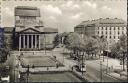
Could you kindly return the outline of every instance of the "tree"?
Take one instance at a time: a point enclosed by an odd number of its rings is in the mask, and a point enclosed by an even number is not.
[[[7,60],[7,56],[10,55],[10,50],[6,41],[7,39],[8,38],[4,37],[3,48],[0,48],[1,61],[3,63]]]
[[[95,53],[95,56],[98,51],[99,45],[98,46],[98,41],[95,37],[87,36],[85,34],[84,39],[84,46],[83,50],[84,48],[84,52],[85,50],[89,57],[90,53],[92,56],[92,58]]]
[[[114,55],[115,53],[117,58],[118,56],[120,59],[121,55],[119,55],[123,52],[127,52],[127,37],[124,33],[121,37],[120,35],[120,38],[118,42],[112,45],[114,46],[111,47],[111,51]]]
[[[82,48],[82,40],[79,34],[78,34],[74,32],[75,33],[70,33],[66,36],[65,36],[64,40],[64,44],[66,48],[70,50],[74,55],[75,53],[77,57],[78,56],[80,51]]]
[[[127,48],[127,37],[124,33],[121,37],[120,35],[120,40],[112,46],[111,50],[112,54],[115,54],[117,58],[120,58],[123,62],[123,71],[124,69],[124,59],[126,58]]]
[[[55,46],[59,45],[60,41],[60,37],[58,33],[54,38],[53,45],[54,43],[54,47],[57,47]]]

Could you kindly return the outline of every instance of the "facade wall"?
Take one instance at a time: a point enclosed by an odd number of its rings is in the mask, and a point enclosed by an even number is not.
[[[51,33],[49,34],[41,34],[41,39],[40,37],[41,41],[40,39],[41,43],[41,49],[44,49],[45,47],[48,48],[53,48],[53,42],[55,37],[57,33]]]
[[[119,39],[121,35],[126,34],[126,27],[124,26],[120,27],[122,26],[113,26],[107,27],[103,26],[105,27],[96,27],[96,35],[100,36],[104,36],[107,40],[110,46],[111,45],[115,43],[118,42]]]
[[[100,19],[93,21],[86,21],[80,24],[74,28],[74,32],[76,32],[80,34],[80,35],[85,34],[91,36],[95,35],[96,37],[96,35],[102,37],[100,36],[104,36],[107,40],[109,47],[111,47],[111,45],[117,42],[118,42],[119,39],[121,35],[126,34],[127,28],[126,22],[120,19],[114,18],[116,19],[111,19],[107,18],[105,19]],[[95,26],[91,26],[89,27],[87,26],[91,24],[92,25],[94,24]],[[78,27],[81,26],[80,28]]]

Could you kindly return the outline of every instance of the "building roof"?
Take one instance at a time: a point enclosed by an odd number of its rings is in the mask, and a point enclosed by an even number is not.
[[[15,16],[35,16],[40,17],[40,11],[37,7],[25,6],[19,6],[15,7]]]
[[[37,31],[41,33],[45,33],[43,32],[47,33],[58,32],[58,29],[54,28],[46,27],[37,27],[39,28],[31,27],[21,28],[17,27],[19,28],[16,28],[16,32],[26,31],[30,28],[33,30]]]
[[[13,31],[14,27],[4,27],[4,32],[7,33],[11,33]]]
[[[44,27],[43,31],[46,32],[58,32],[58,29],[54,28],[46,27]]]
[[[93,20],[89,21],[91,20],[81,22],[80,24],[75,27],[88,26],[90,25],[91,26],[102,26],[100,27],[105,26],[127,26],[127,24],[124,20],[116,18],[113,19],[109,18],[104,19],[100,18],[100,19]]]

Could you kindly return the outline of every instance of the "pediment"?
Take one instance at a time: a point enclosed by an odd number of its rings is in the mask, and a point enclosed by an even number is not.
[[[37,33],[41,32],[37,30],[32,28],[29,28],[25,29],[19,32],[26,33]]]

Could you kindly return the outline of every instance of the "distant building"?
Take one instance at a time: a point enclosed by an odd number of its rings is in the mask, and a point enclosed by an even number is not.
[[[0,48],[3,48],[4,38],[4,29],[2,28],[0,28]]]
[[[44,27],[43,22],[44,21],[40,20],[41,14],[40,16],[40,11],[39,9],[35,7],[23,6],[19,6],[15,7],[15,26],[13,27],[4,27],[5,31],[5,35],[7,38],[8,43],[10,47],[10,48],[22,50],[39,50],[47,48],[53,48],[53,40],[55,36],[58,32],[58,29],[48,27]]]
[[[127,24],[124,20],[116,18],[113,19],[109,18],[104,19],[100,18],[100,19],[93,20],[89,21],[88,19],[88,21],[84,21],[75,27],[74,28],[74,32],[76,32],[80,34],[82,35],[80,36],[84,36],[84,34],[90,36],[101,36],[99,37],[103,36],[107,39],[109,46],[110,47],[113,43],[118,42],[119,38],[122,34],[126,34],[127,28],[126,30]]]

